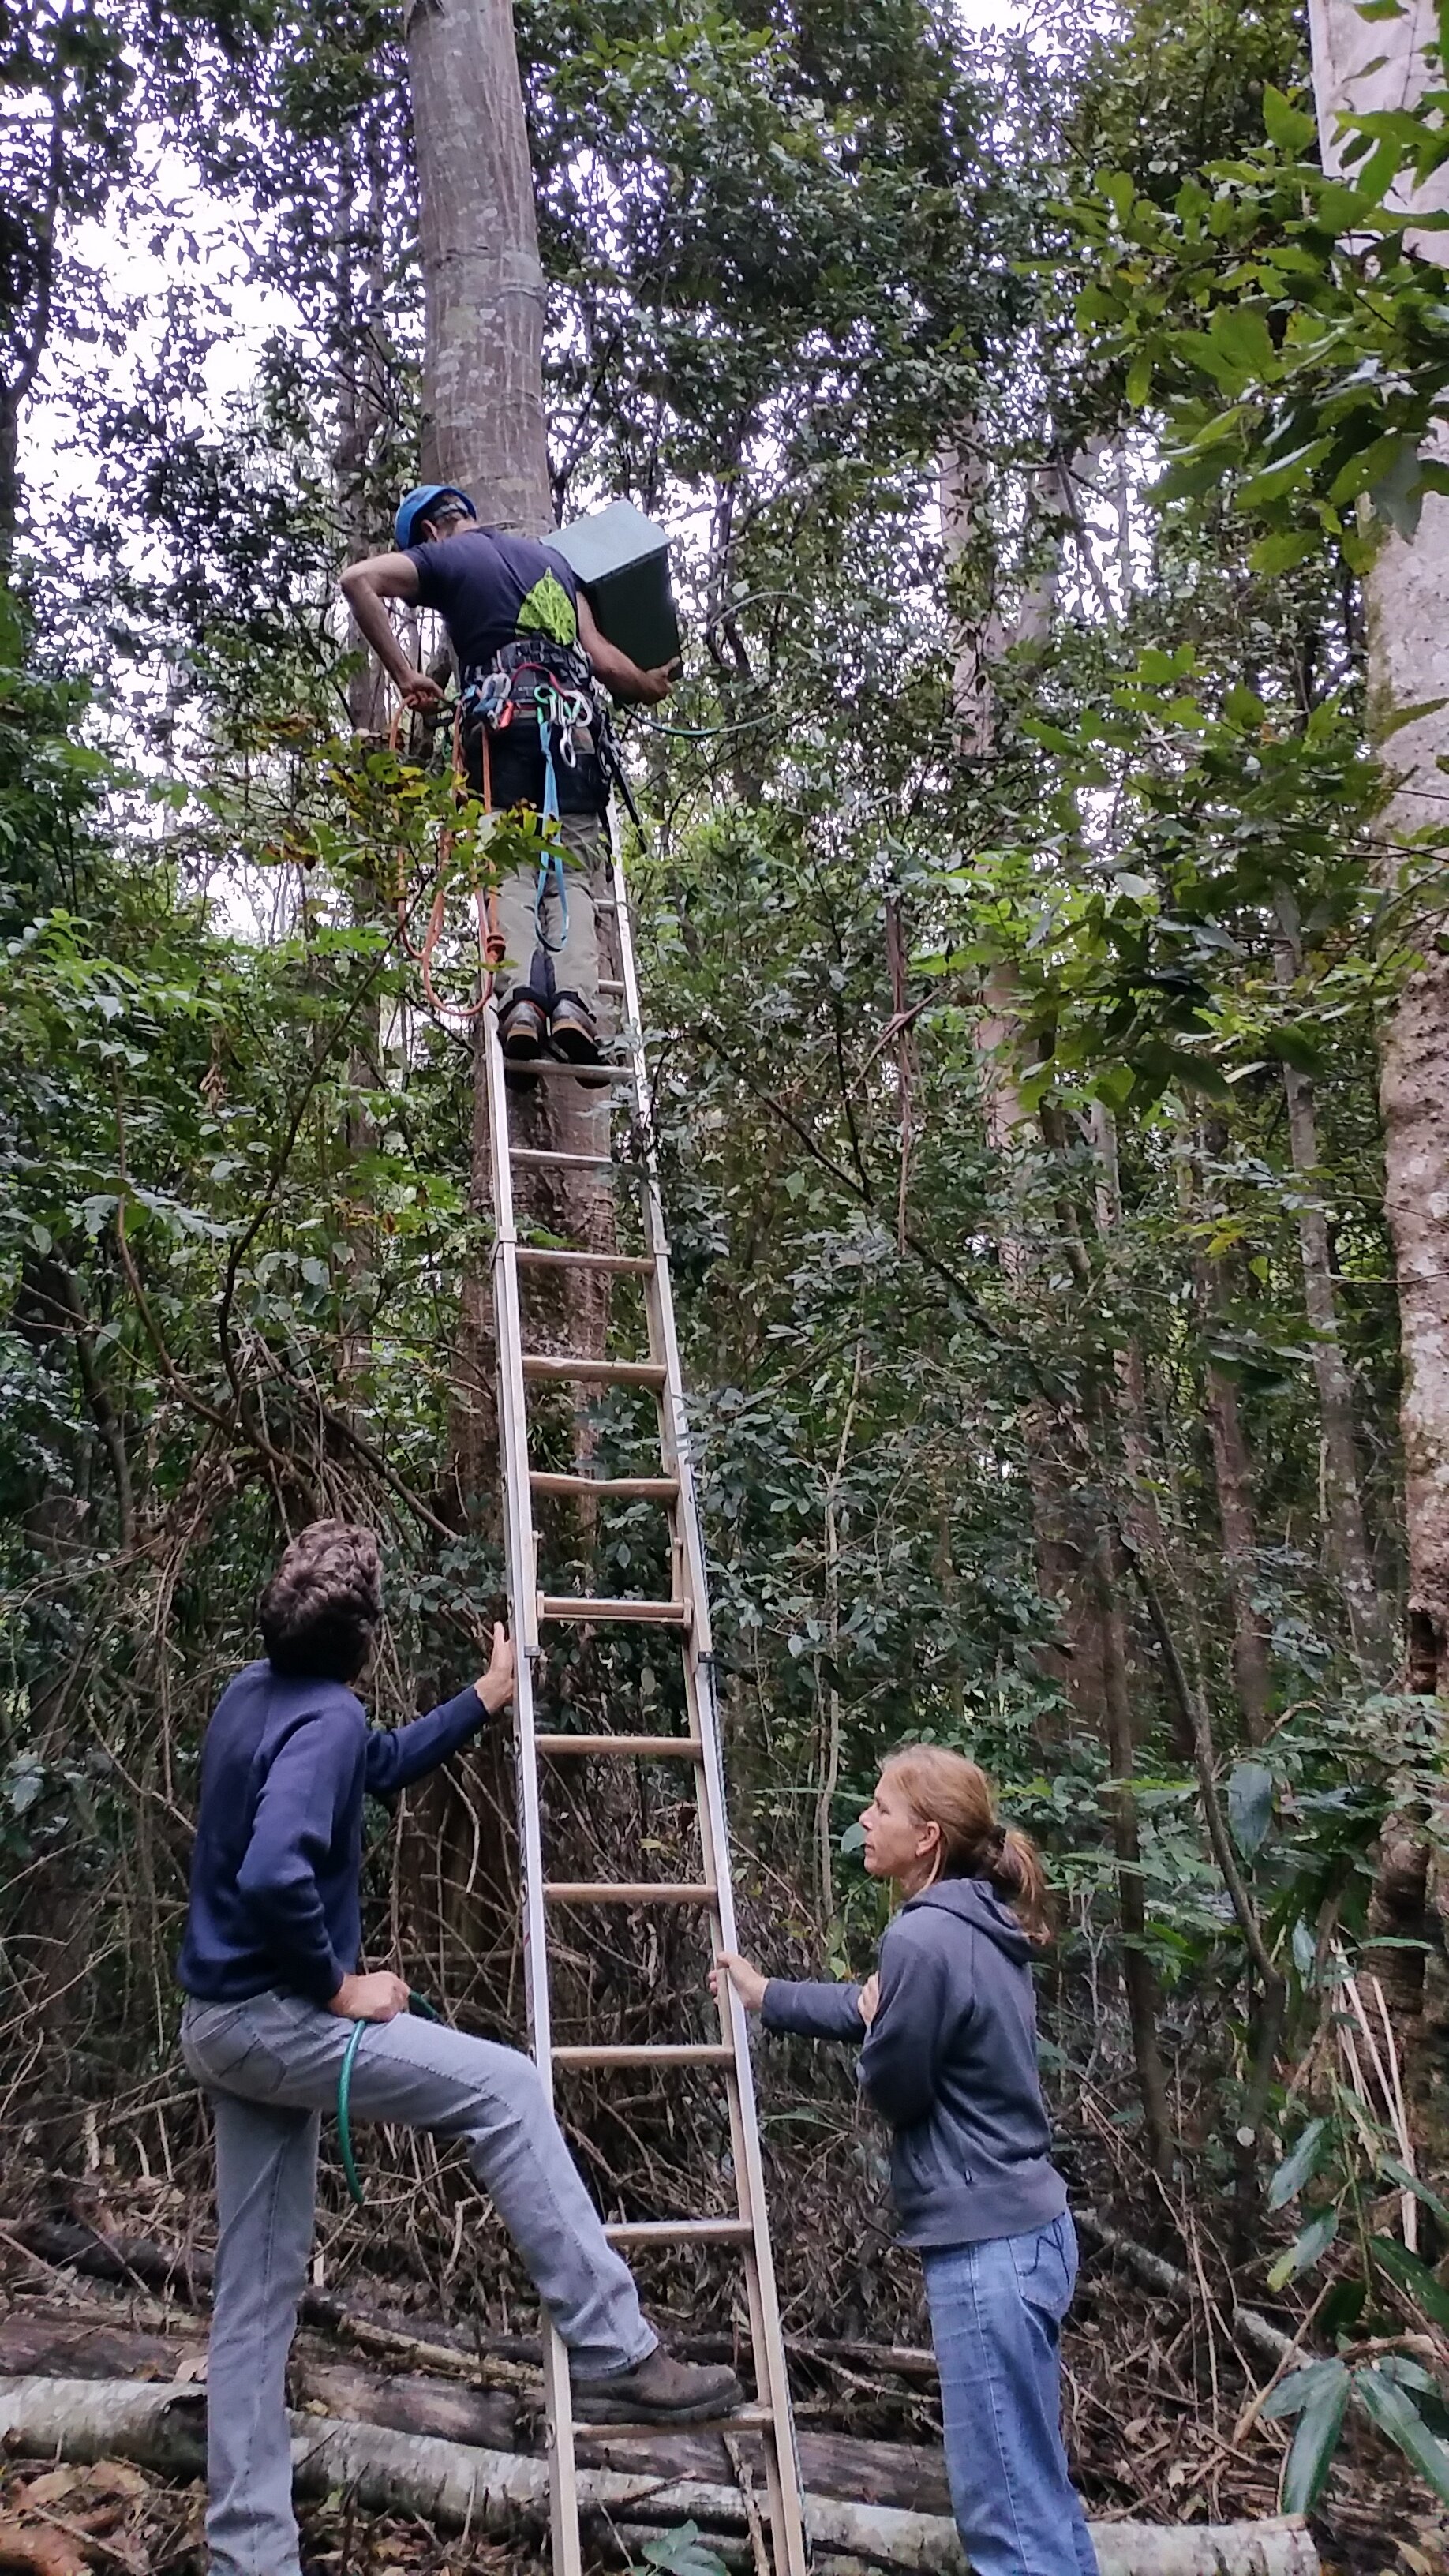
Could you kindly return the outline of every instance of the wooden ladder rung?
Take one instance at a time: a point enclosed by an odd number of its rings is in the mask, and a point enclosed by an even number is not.
[[[748,2402],[729,2415],[690,2423],[689,2434],[766,2432],[772,2428],[774,2420],[771,2409]],[[593,2424],[576,2418],[576,2434],[580,2443],[600,2444],[633,2437],[657,2436],[660,2428],[657,2420],[653,2423],[618,2424],[610,2423]]]
[[[605,1622],[666,1624],[686,1628],[691,1624],[689,1603],[681,1599],[663,1601],[642,1599],[577,1596],[554,1596],[539,1594],[538,1614],[541,1620],[564,1622],[576,1620]]]
[[[610,2243],[617,2246],[634,2245],[642,2246],[697,2242],[747,2242],[753,2240],[754,2230],[751,2222],[745,2219],[708,2218],[608,2224],[604,2231]]]
[[[635,1176],[609,1153],[590,1155],[538,1148],[510,1147],[511,1163],[545,1167],[590,1170],[611,1170]]]
[[[645,1882],[591,1882],[585,1883],[545,1882],[542,1894],[551,1903],[644,1905],[649,1903],[712,1906],[717,1902],[717,1889],[711,1885],[695,1883]]]
[[[535,1749],[541,1755],[566,1758],[598,1755],[644,1758],[680,1758],[700,1762],[703,1758],[703,1745],[691,1737],[605,1734],[542,1734],[535,1737]]]
[[[526,1380],[550,1382],[590,1382],[638,1387],[661,1392],[667,1383],[667,1371],[662,1363],[646,1361],[618,1361],[582,1355],[525,1352],[522,1356],[522,1370]]]
[[[594,1478],[574,1474],[532,1470],[529,1479],[531,1490],[540,1493],[563,1496],[622,1496],[651,1499],[669,1503],[677,1499],[679,1488],[678,1479],[670,1477],[638,1477]]]
[[[576,1063],[570,1060],[536,1057],[532,1058],[507,1060],[509,1071],[514,1074],[583,1080],[587,1087],[603,1087],[604,1083],[634,1084],[636,1077],[633,1065],[619,1066],[603,1063]]]
[[[605,2067],[712,2065],[732,2066],[735,2051],[726,2044],[698,2043],[639,2044],[556,2046],[551,2052],[553,2066],[578,2068]]]
[[[653,1256],[622,1255],[601,1252],[528,1247],[519,1245],[515,1249],[515,1258],[520,1265],[545,1267],[598,1269],[615,1274],[650,1275],[657,1268]]]

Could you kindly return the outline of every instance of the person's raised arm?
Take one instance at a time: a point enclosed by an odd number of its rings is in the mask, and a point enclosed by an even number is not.
[[[393,552],[352,563],[341,574],[340,585],[358,628],[408,705],[418,709],[442,704],[444,695],[438,684],[407,661],[384,604],[392,598],[415,603],[421,594],[418,568],[407,553]]]
[[[784,1980],[766,1977],[739,1953],[720,1952],[710,1979],[711,1992],[718,1993],[720,1975],[726,1976],[747,2011],[759,2011],[766,2028],[817,2038],[831,2038],[860,2043],[865,2037],[869,2019],[869,1989],[852,1982]]]
[[[439,1766],[473,1736],[488,1715],[496,1715],[512,1697],[515,1665],[514,1650],[503,1624],[494,1623],[491,1659],[486,1672],[441,1706],[400,1728],[370,1730],[367,1737],[365,1784],[369,1794],[388,1797]]]
[[[577,606],[580,640],[595,672],[614,697],[626,703],[658,704],[667,696],[680,666],[678,661],[649,670],[642,669],[605,638],[583,593],[579,592]]]

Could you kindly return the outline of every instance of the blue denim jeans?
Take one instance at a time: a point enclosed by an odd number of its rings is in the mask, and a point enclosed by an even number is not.
[[[941,2390],[947,2468],[955,2517],[972,2576],[1098,2576],[1097,2560],[1070,2473],[1061,2434],[1059,2343],[1061,2323],[1073,2295],[1078,2259],[1073,2221],[1065,2214],[1047,2227],[1012,2237],[922,2251]]]

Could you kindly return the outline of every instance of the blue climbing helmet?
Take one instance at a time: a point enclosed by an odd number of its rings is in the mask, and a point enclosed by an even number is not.
[[[454,486],[432,483],[415,487],[407,493],[397,509],[394,525],[395,538],[398,549],[407,549],[418,541],[416,532],[420,522],[427,517],[439,501],[446,498],[458,501],[475,522],[477,517],[475,505],[467,494]]]

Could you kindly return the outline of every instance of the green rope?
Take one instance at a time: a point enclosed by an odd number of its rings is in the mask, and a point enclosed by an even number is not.
[[[353,2026],[339,2074],[337,2093],[337,2118],[341,2159],[350,2195],[359,2208],[365,2204],[365,2188],[354,2157],[350,2115],[352,2074],[359,2046],[365,2031],[374,2025],[359,2019]],[[409,2011],[428,2021],[437,2022],[442,2018],[420,1993],[410,1990],[408,2000]]]

